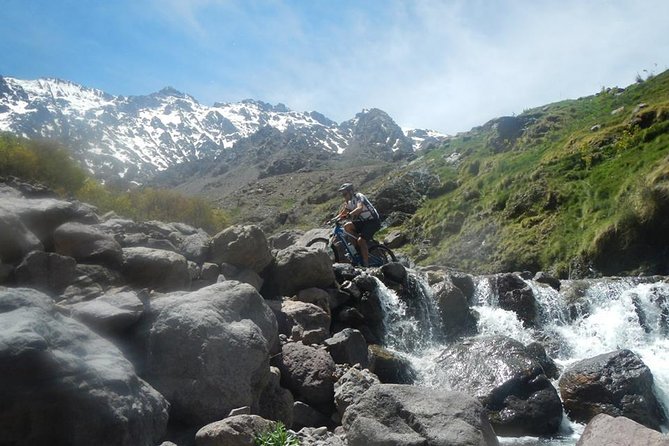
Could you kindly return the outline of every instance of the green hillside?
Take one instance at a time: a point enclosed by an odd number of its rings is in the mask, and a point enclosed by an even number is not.
[[[446,192],[425,200],[417,212],[401,229],[410,235],[411,243],[405,250],[425,263],[436,263],[482,273],[512,270],[546,270],[563,277],[598,273],[669,273],[669,71],[622,89],[608,88],[593,96],[560,102],[526,111],[519,116],[500,118],[452,138],[441,147],[428,151],[406,168],[405,172],[425,170],[438,175]]]

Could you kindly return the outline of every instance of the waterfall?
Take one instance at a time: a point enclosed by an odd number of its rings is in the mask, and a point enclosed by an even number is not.
[[[500,334],[513,338],[526,345],[533,342],[540,342],[559,366],[564,368],[577,361],[623,348],[631,350],[638,354],[653,373],[657,397],[665,409],[669,409],[669,284],[660,278],[651,279],[629,278],[609,278],[593,280],[564,280],[560,292],[547,285],[530,280],[525,281],[533,291],[537,306],[537,323],[534,329],[523,325],[514,312],[500,308],[489,277],[477,277],[472,309],[478,313],[477,329],[480,335]],[[441,328],[430,288],[415,272],[410,272],[409,277],[416,282],[408,302],[380,283],[379,291],[384,311],[385,346],[410,360],[418,373],[418,384],[450,389],[449,378],[445,371],[436,366],[436,359],[443,350],[444,345],[439,335]],[[584,426],[571,423],[564,417],[563,438],[541,440],[528,438],[502,439],[504,444],[527,445],[573,445]],[[570,430],[577,433],[570,436]]]

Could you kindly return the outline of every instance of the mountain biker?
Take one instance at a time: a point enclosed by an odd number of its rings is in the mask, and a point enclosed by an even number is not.
[[[352,221],[345,224],[344,229],[356,239],[356,244],[361,255],[363,266],[368,266],[369,258],[368,243],[372,240],[374,235],[380,228],[380,222],[379,215],[377,211],[364,194],[354,191],[354,186],[350,183],[344,183],[338,190],[343,196],[345,201],[344,205],[337,216],[338,219],[348,218]]]

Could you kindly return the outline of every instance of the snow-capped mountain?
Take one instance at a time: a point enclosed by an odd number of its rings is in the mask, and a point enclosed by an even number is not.
[[[263,128],[274,128],[294,142],[314,150],[337,154],[362,152],[380,157],[396,156],[408,153],[425,141],[426,130],[409,138],[387,114],[378,109],[366,110],[340,125],[317,112],[295,112],[280,104],[275,106],[258,101],[248,100],[236,103],[217,103],[212,106],[203,105],[192,97],[171,88],[143,96],[115,96],[66,81],[54,79],[23,80],[0,76],[0,130],[31,138],[51,138],[63,142],[94,173],[103,178],[118,176],[131,180],[145,181],[157,172],[185,162],[214,158],[241,141],[247,140]]]

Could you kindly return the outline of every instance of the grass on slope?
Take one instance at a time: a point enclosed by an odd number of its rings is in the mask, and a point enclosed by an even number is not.
[[[669,71],[626,89],[606,89],[594,96],[561,102],[526,111],[517,117],[502,118],[450,139],[446,145],[424,154],[419,162],[440,176],[442,182],[454,182],[457,186],[454,190],[426,201],[405,229],[413,236],[413,246],[408,253],[422,257],[424,263],[440,263],[477,272],[529,269],[550,271],[561,276],[584,274],[593,267],[605,273],[630,272],[658,272],[667,256],[652,246],[666,244],[669,230],[664,232],[669,191]]]
[[[32,141],[5,134],[0,134],[0,176],[15,176],[22,180],[42,183],[55,191],[62,196],[71,196],[95,206],[102,212],[113,211],[120,215],[140,221],[145,220],[179,221],[213,232],[217,232],[227,226],[228,218],[221,210],[213,207],[205,200],[186,196],[173,191],[148,188],[125,191],[113,190],[105,187],[93,179],[71,159],[65,149],[50,141]]]

